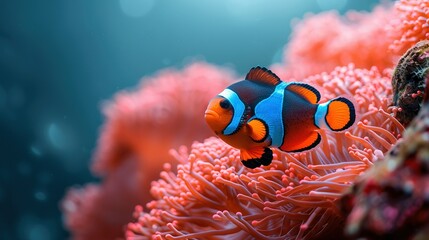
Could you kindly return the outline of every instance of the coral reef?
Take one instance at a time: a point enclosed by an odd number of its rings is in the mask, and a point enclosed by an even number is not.
[[[285,47],[283,62],[272,66],[272,70],[285,79],[291,78],[300,79],[316,73],[329,72],[337,66],[343,66],[351,63],[360,68],[368,68],[375,66],[380,69],[393,68],[397,60],[410,48],[419,41],[428,39],[429,33],[429,2],[420,0],[401,0],[395,2],[393,7],[388,4],[376,7],[371,13],[349,12],[343,17],[332,11],[314,15],[309,15],[294,25],[291,39]]]
[[[207,103],[213,95],[235,80],[233,73],[225,69],[202,62],[198,62],[189,65],[182,71],[177,71],[170,69],[163,70],[154,76],[142,79],[142,84],[136,91],[128,92],[121,92],[116,95],[114,100],[104,105],[104,113],[106,117],[106,121],[101,132],[92,167],[93,171],[101,175],[116,169],[119,164],[130,155],[136,154],[142,159],[151,159],[149,164],[143,160],[138,163],[148,165],[140,167],[146,169],[147,173],[153,173],[146,168],[162,166],[169,157],[168,150],[173,147],[178,147],[183,144],[190,144],[194,141],[203,139],[211,134],[204,121],[201,117],[204,113]]]
[[[343,207],[348,215],[346,231],[348,235],[355,237],[365,237],[373,239],[413,239],[426,239],[428,234],[429,222],[429,125],[429,118],[428,85],[426,91],[425,103],[422,109],[407,129],[402,140],[395,145],[383,161],[379,162],[355,183],[350,193],[342,198]]]
[[[340,16],[334,11],[321,13],[316,15],[310,15],[300,22],[293,26],[293,31],[290,40],[285,48],[283,63],[273,68],[273,72],[280,73],[281,78],[290,77],[298,79],[319,73],[332,71],[336,66],[344,66],[351,63],[360,68],[370,68],[373,66],[383,69],[394,66],[394,60],[391,56],[387,55],[388,49],[391,42],[386,36],[386,27],[392,17],[392,11],[386,7],[377,7],[370,13],[348,12],[346,16]],[[279,69],[283,68],[286,73],[282,73]]]
[[[210,135],[202,116],[208,100],[235,79],[230,72],[204,63],[195,63],[180,71],[167,70],[145,80],[136,91],[119,93],[104,109],[106,122],[102,129],[92,168],[95,174],[104,177],[101,185],[90,184],[83,188],[71,189],[62,204],[66,226],[72,231],[74,239],[109,239],[122,236],[126,227],[126,239],[175,239],[198,238],[223,239],[319,239],[326,236],[340,238],[339,229],[346,224],[347,235],[354,237],[408,237],[416,235],[407,226],[416,225],[420,237],[429,232],[427,202],[427,127],[429,107],[425,106],[415,121],[411,123],[402,143],[397,143],[404,131],[403,124],[408,125],[420,110],[427,67],[427,42],[420,43],[405,54],[394,71],[392,80],[390,74],[396,60],[415,43],[428,38],[428,1],[402,0],[392,6],[378,6],[370,13],[348,13],[344,18],[332,12],[307,17],[300,23],[295,25],[291,40],[285,50],[283,62],[270,68],[284,80],[299,79],[316,87],[322,94],[321,102],[344,94],[354,99],[359,121],[348,132],[336,133],[322,132],[323,139],[320,148],[300,154],[290,154],[276,151],[272,165],[251,170],[242,166],[236,150],[213,138],[193,144],[191,149],[179,145],[187,145],[196,140],[201,141]],[[348,195],[342,198],[344,192],[368,169],[372,169],[360,179]],[[150,182],[158,178],[160,172],[161,179],[153,182],[149,191]],[[135,213],[132,221],[132,209],[136,205]],[[387,160],[381,161],[389,150]]]
[[[389,101],[392,94],[389,78],[374,69],[368,70],[356,69],[351,65],[347,67],[338,67],[333,72],[312,76],[304,81],[320,87],[323,97],[330,98],[334,95],[349,95],[354,97],[361,121],[348,132],[338,133],[322,132],[323,139],[320,147],[312,151],[299,154],[290,154],[274,150],[275,155],[271,166],[253,169],[246,168],[240,163],[238,151],[216,139],[211,138],[201,143],[195,143],[188,154],[186,147],[172,153],[180,163],[176,169],[167,164],[158,181],[152,183],[151,192],[156,199],[146,205],[148,212],[143,211],[143,206],[136,207],[137,222],[128,224],[127,239],[144,239],[148,238],[165,239],[186,239],[190,238],[221,239],[313,239],[329,236],[338,236],[338,228],[344,220],[335,202],[354,180],[357,176],[374,164],[397,140],[403,130],[402,125],[390,114]]]
[[[394,17],[389,24],[387,28],[389,36],[392,42],[389,48],[392,52],[400,56],[403,54],[416,43],[422,40],[428,39],[429,35],[429,2],[425,0],[401,0],[395,2],[395,6]]]
[[[125,161],[120,166],[107,177],[100,184],[90,183],[81,188],[76,187],[72,188],[68,191],[61,204],[65,217],[65,224],[72,232],[73,239],[79,240],[92,239],[111,239],[115,237],[123,236],[124,225],[132,219],[130,215],[134,206],[142,201],[147,201],[147,195],[138,188],[145,188],[141,185],[140,174],[137,170],[137,161]]]
[[[154,76],[143,79],[140,87],[130,92],[121,92],[116,95],[114,100],[104,105],[104,112],[106,116],[106,122],[102,128],[92,167],[92,171],[104,178],[100,185],[91,184],[81,189],[70,189],[62,203],[62,208],[65,215],[65,225],[72,230],[74,239],[108,239],[123,236],[123,228],[131,220],[134,205],[151,200],[150,192],[150,182],[157,179],[164,163],[169,162],[174,165],[173,159],[168,153],[169,149],[178,147],[182,145],[190,145],[193,141],[202,140],[212,134],[206,126],[203,117],[206,105],[210,98],[231,83],[235,78],[230,71],[202,62],[188,65],[182,72],[170,69],[160,72]]]
[[[405,126],[407,126],[420,110],[420,106],[422,102],[422,96],[424,91],[426,78],[429,68],[429,41],[421,41],[407,51],[402,57],[398,63],[392,76],[393,96],[393,105],[394,105],[400,108],[395,117]]]

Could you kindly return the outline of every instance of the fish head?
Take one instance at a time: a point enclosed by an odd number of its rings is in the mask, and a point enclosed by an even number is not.
[[[212,99],[209,103],[207,108],[205,112],[205,120],[209,127],[218,135],[222,134],[223,131],[228,125],[232,120],[234,112],[234,108],[229,100],[221,96],[217,96]]]

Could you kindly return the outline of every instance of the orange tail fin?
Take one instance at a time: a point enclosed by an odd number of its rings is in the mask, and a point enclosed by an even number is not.
[[[333,99],[328,103],[326,116],[325,117],[326,123],[332,131],[342,131],[352,126],[356,119],[356,115],[355,108],[352,102],[346,98],[342,97],[337,98]]]

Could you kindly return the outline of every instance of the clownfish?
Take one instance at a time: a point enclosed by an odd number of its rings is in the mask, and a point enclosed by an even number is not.
[[[205,112],[205,119],[209,127],[226,143],[240,150],[240,157],[243,165],[249,168],[255,168],[262,165],[267,166],[272,162],[273,153],[270,147],[277,148],[285,152],[302,152],[316,147],[321,141],[321,134],[317,131],[321,128],[337,132],[346,130],[354,124],[356,117],[354,104],[348,99],[344,97],[338,97],[327,102],[319,104],[321,95],[315,88],[307,84],[298,82],[285,82],[269,70],[258,66],[251,69],[243,80],[229,86],[210,101]]]

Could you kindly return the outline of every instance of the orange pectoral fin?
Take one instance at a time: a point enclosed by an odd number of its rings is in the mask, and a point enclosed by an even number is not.
[[[337,97],[339,98],[334,99],[329,103],[326,118],[326,122],[330,129],[334,131],[342,131],[352,126],[355,121],[356,115],[354,106],[352,102],[346,98],[342,97]]]
[[[254,141],[259,142],[263,142],[266,138],[268,134],[267,127],[267,126],[262,120],[258,119],[251,119],[247,124],[249,128],[249,132],[250,136]]]
[[[245,150],[241,149],[240,156],[241,156],[241,160],[244,166],[245,166],[252,169],[258,167],[262,165],[267,166],[272,162],[273,157],[273,153],[271,149],[266,147],[257,147],[247,150]]]
[[[320,100],[321,96],[318,90],[313,87],[310,85],[303,83],[290,83],[287,87],[287,89],[299,95],[305,99],[309,102],[313,104],[315,104]]]
[[[289,139],[284,142],[282,146],[279,147],[280,150],[288,152],[300,152],[305,151],[311,149],[315,147],[320,143],[321,139],[321,137],[319,133],[314,131],[310,134],[305,139],[298,142],[297,141],[296,139]]]

